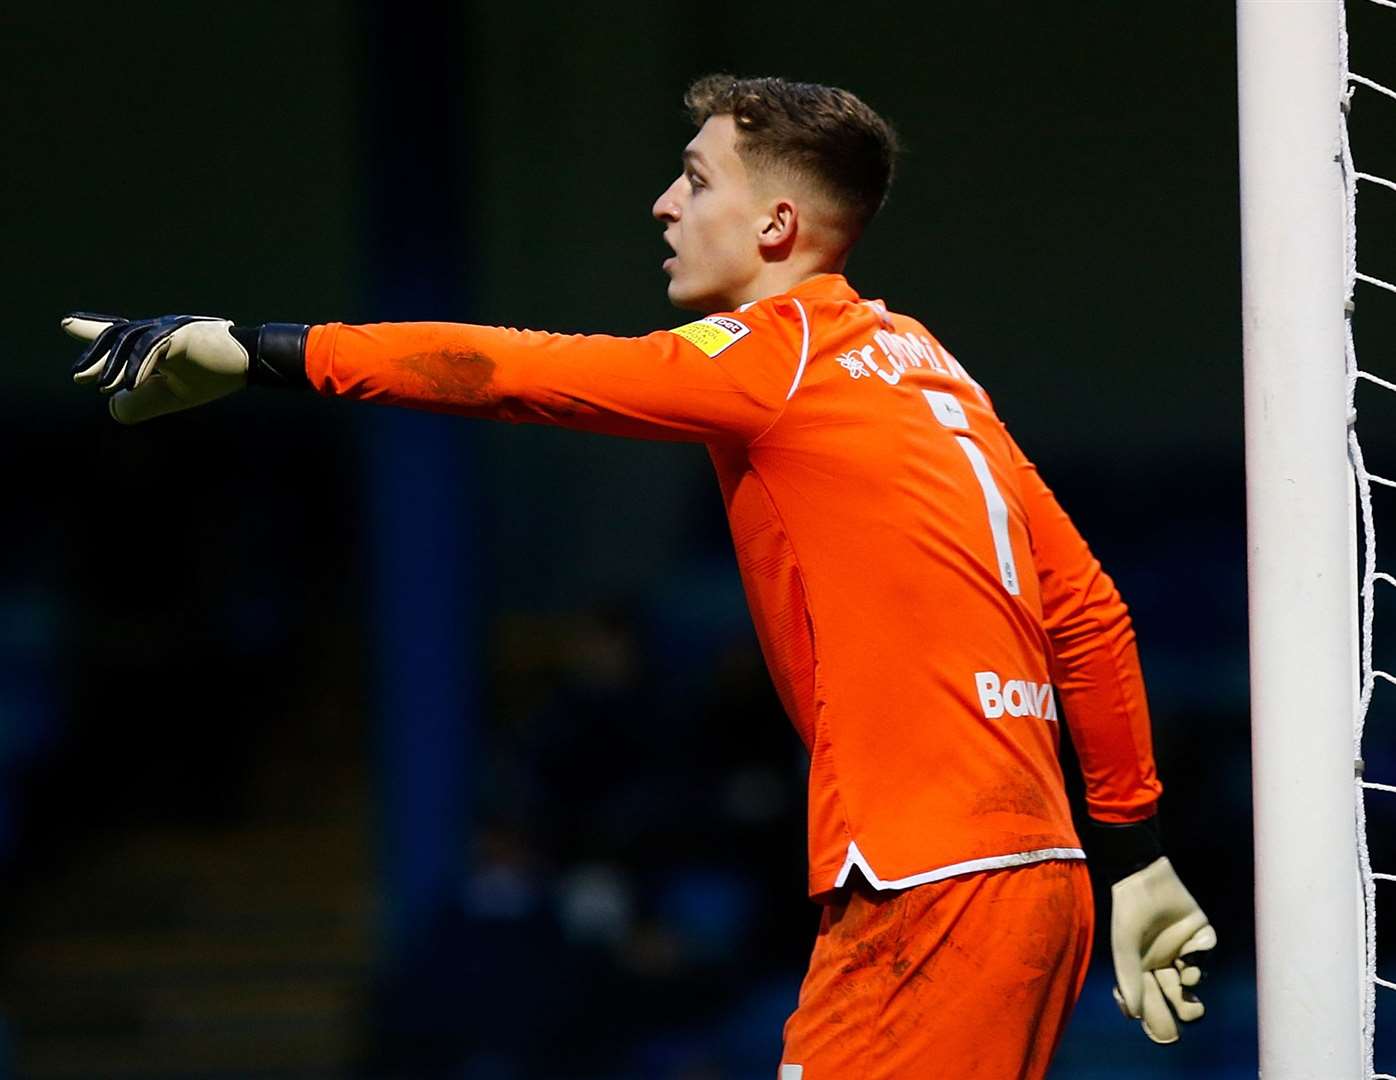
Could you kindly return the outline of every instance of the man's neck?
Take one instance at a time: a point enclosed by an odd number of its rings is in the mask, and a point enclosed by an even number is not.
[[[792,291],[805,282],[826,273],[841,273],[843,269],[842,262],[837,266],[824,265],[811,262],[801,266],[793,266],[788,262],[767,264],[759,275],[743,291],[747,294],[739,298],[736,306],[753,303],[767,297],[781,295]]]

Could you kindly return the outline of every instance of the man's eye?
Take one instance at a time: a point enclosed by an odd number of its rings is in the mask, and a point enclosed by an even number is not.
[[[696,188],[704,186],[701,178],[696,173],[690,172],[687,177],[691,187]]]

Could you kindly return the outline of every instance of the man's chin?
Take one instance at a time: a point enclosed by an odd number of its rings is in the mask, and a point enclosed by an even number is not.
[[[724,310],[723,305],[710,297],[699,295],[693,291],[682,286],[677,280],[671,279],[667,288],[667,297],[671,304],[678,309],[705,315]]]

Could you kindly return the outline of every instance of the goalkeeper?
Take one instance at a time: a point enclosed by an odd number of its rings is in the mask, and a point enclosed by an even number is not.
[[[132,424],[258,383],[477,417],[706,444],[718,476],[751,613],[776,690],[810,753],[808,821],[809,890],[824,911],[797,1009],[785,1027],[782,1078],[973,1076],[1043,1077],[1085,978],[1094,916],[1082,847],[1071,822],[1058,756],[1060,706],[1083,765],[1094,857],[1112,885],[1111,945],[1120,1007],[1156,1042],[1170,1042],[1204,1010],[1189,990],[1200,978],[1195,955],[1215,945],[1214,931],[1161,852],[1155,813],[1160,793],[1132,624],[1117,591],[965,368],[920,322],[859,296],[842,274],[850,250],[887,197],[897,144],[889,125],[845,90],[779,80],[710,76],[692,84],[685,99],[699,131],[682,153],[683,170],[652,207],[672,254],[664,263],[670,300],[698,320],[639,338],[557,334],[448,323],[235,326],[226,319],[181,316],[135,321],[79,313],[63,320],[67,332],[88,342],[72,373],[107,394],[114,418]]]

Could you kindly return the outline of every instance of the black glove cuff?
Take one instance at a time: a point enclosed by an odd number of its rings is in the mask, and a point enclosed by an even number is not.
[[[1156,815],[1140,822],[1125,824],[1109,824],[1091,820],[1087,836],[1087,848],[1090,861],[1111,884],[1147,866],[1163,855],[1158,817]]]
[[[304,352],[309,326],[304,324],[282,323],[267,323],[259,327],[233,326],[229,331],[249,353],[248,385],[260,386],[289,387],[301,388],[310,386],[306,373]]]

